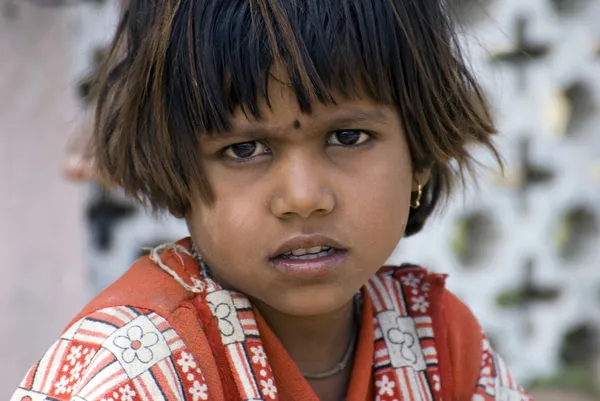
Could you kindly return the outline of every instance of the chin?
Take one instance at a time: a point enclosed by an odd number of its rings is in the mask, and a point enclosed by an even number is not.
[[[353,298],[356,292],[348,291],[344,291],[339,288],[325,288],[313,289],[290,289],[286,291],[282,291],[272,298],[268,299],[261,299],[260,302],[267,304],[270,308],[287,315],[301,317],[324,315],[332,313],[347,305]]]

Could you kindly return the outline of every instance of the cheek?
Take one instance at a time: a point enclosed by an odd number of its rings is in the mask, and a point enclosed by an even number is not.
[[[350,195],[344,202],[348,217],[354,221],[353,225],[363,232],[363,241],[376,248],[391,248],[390,253],[401,238],[409,215],[412,177],[411,167],[408,153],[401,150],[381,152],[376,163],[371,162],[366,174],[359,180],[360,185],[352,185]]]
[[[210,205],[201,204],[195,205],[189,225],[193,235],[199,240],[199,245],[207,256],[209,253],[215,264],[229,265],[234,264],[237,259],[249,257],[246,252],[260,245],[254,242],[257,236],[253,235],[265,217],[261,207],[261,202],[257,197],[257,191],[246,193],[240,187],[233,193],[224,193],[224,188],[213,186],[216,201]]]
[[[378,204],[385,208],[396,210],[405,209],[409,206],[412,177],[412,170],[409,153],[402,144],[402,141],[393,141],[394,143],[381,146],[369,160],[365,161],[366,167],[362,170],[368,173],[360,179],[366,187],[365,189],[368,193],[367,200],[371,199],[374,209]]]

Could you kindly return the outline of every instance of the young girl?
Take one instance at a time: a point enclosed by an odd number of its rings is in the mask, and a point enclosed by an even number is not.
[[[468,308],[444,288],[445,277],[411,265],[381,268],[402,237],[419,233],[428,217],[473,164],[467,146],[481,143],[496,154],[490,138],[494,132],[481,91],[460,55],[446,5],[442,0],[131,0],[114,41],[107,73],[99,98],[94,139],[95,162],[100,176],[151,206],[186,219],[192,237],[156,248],[81,311],[53,346],[27,374],[12,401],[65,400],[90,401],[193,400],[529,400],[494,351]]]

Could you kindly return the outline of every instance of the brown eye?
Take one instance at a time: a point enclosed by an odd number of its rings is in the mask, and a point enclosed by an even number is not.
[[[337,146],[344,146],[348,147],[357,146],[367,142],[371,139],[370,135],[364,131],[358,130],[346,130],[342,131],[337,131],[331,134],[328,140],[329,144]]]
[[[261,143],[257,141],[250,141],[248,142],[240,143],[231,145],[225,149],[223,154],[227,157],[234,159],[247,159],[258,156],[262,154],[269,154],[271,150]]]

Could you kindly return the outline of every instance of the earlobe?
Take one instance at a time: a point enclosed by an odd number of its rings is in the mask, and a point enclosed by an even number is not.
[[[169,211],[171,215],[177,219],[182,219],[186,218],[186,213],[185,213],[180,210],[174,210],[174,209]]]
[[[413,171],[413,177],[411,191],[416,192],[414,191],[418,191],[419,187],[419,186],[424,187],[429,181],[431,173],[431,168],[427,168],[419,171]]]

